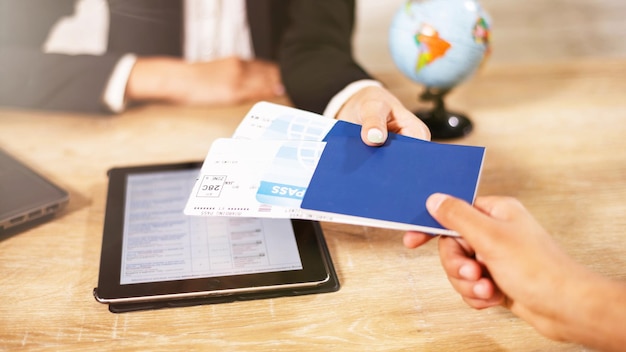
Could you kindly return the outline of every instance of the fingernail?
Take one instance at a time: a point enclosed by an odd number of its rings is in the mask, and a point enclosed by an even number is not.
[[[474,279],[472,273],[473,275],[472,267],[468,265],[463,265],[459,270],[459,274],[461,277],[462,278],[468,280]]]
[[[372,128],[368,131],[367,136],[367,138],[369,142],[378,144],[384,142],[384,136],[382,131],[376,128]]]
[[[439,207],[443,201],[446,197],[444,194],[439,193],[435,193],[430,196],[429,197],[426,202],[426,206],[427,208],[430,213],[436,212]]]
[[[474,285],[472,290],[475,295],[479,298],[484,299],[488,299],[491,297],[488,286],[483,282],[479,282]]]

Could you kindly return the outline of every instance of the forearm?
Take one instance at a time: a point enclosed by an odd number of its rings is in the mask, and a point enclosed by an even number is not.
[[[138,58],[130,74],[126,88],[126,99],[130,102],[153,101],[162,101],[176,103],[183,101],[185,96],[185,86],[189,84],[189,75],[186,64],[180,59],[165,57],[150,57],[148,58]]]
[[[575,299],[570,302],[570,306],[566,313],[563,326],[564,336],[567,340],[575,342],[604,351],[623,351],[626,345],[626,329],[625,325],[626,319],[626,283],[615,281],[590,273],[582,288],[572,293]]]
[[[526,320],[542,334],[552,339],[563,341],[578,343],[588,347],[604,351],[623,351],[626,344],[626,336],[624,332],[624,322],[626,322],[626,283],[614,281],[592,272],[578,263],[570,262],[565,273],[551,278],[550,283],[542,282],[541,276],[529,284],[536,286],[533,302],[520,305],[514,303],[511,309],[518,315]]]

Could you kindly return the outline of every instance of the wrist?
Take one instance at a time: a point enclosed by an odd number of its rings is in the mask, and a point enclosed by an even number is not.
[[[350,83],[334,96],[331,99],[324,110],[323,115],[330,118],[337,118],[340,111],[349,100],[359,91],[364,88],[373,86],[378,87],[382,87],[381,83],[377,81],[368,79],[366,80],[361,80]]]
[[[581,267],[584,272],[579,279],[579,284],[571,287],[570,292],[570,299],[566,300],[567,308],[561,322],[562,335],[563,339],[603,350],[620,350],[626,342],[626,337],[623,336],[621,325],[626,317],[626,305],[624,301],[626,296],[626,284],[608,279]]]

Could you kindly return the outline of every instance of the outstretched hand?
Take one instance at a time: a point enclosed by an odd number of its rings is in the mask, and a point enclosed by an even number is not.
[[[430,133],[427,127],[393,95],[383,87],[375,86],[371,86],[359,90],[348,100],[337,114],[337,118],[346,121],[362,125],[361,137],[364,143],[371,146],[378,146],[384,144],[388,136],[388,132],[392,132],[424,140],[430,140]]]
[[[531,324],[541,333],[553,339],[574,341],[597,346],[614,346],[615,340],[601,339],[602,336],[615,338],[621,336],[614,323],[626,317],[626,305],[608,306],[602,301],[624,299],[624,285],[619,285],[590,271],[574,261],[562,251],[552,238],[518,200],[506,197],[477,197],[473,206],[459,199],[444,194],[434,194],[427,199],[426,206],[430,214],[443,226],[457,232],[461,237],[440,237],[439,249],[442,265],[453,287],[471,307],[479,309],[502,305]],[[427,235],[414,232],[406,232],[404,242],[409,247],[424,240]],[[602,324],[597,321],[596,316],[602,316],[606,323]]]

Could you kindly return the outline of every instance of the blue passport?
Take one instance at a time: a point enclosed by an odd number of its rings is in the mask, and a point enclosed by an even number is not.
[[[484,158],[485,148],[481,147],[446,144],[424,141],[391,133],[385,144],[379,147],[369,147],[360,140],[360,126],[342,121],[338,121],[326,136],[324,140],[327,144],[316,167],[301,204],[301,208],[306,209],[409,224],[442,229],[443,227],[430,216],[425,207],[426,199],[432,194],[437,192],[449,194],[472,203],[476,194]]]

